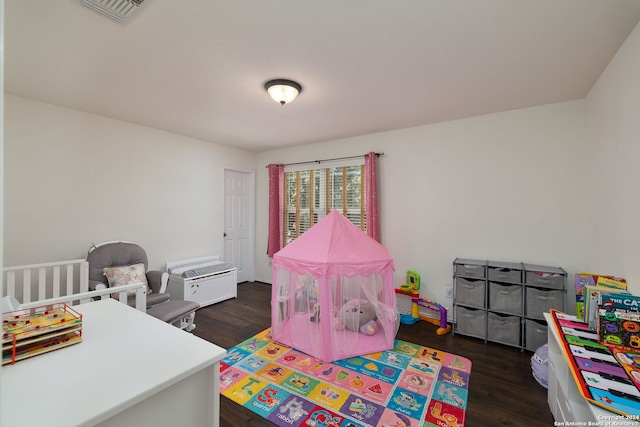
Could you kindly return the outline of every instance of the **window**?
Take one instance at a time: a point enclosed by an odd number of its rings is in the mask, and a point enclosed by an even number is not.
[[[284,245],[288,244],[316,223],[332,210],[338,210],[355,225],[366,233],[365,179],[364,166],[362,160],[353,164],[313,169],[285,169],[284,182]]]

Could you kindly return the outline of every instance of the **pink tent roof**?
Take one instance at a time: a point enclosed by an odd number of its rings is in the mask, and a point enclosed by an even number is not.
[[[394,268],[392,259],[385,247],[367,235],[354,225],[338,211],[334,210],[288,245],[273,255],[273,268],[283,267],[288,271],[295,271],[301,274],[309,274],[315,277],[333,277],[341,275],[352,277],[356,275],[368,276],[377,273],[383,273]]]

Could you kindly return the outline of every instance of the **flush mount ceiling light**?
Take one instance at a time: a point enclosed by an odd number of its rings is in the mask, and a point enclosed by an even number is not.
[[[302,89],[301,85],[293,81],[284,79],[277,79],[266,82],[264,86],[266,90],[272,98],[275,101],[283,105],[289,103],[295,99]]]

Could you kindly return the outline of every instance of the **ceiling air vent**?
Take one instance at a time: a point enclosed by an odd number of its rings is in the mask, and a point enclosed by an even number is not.
[[[125,23],[130,19],[132,15],[145,0],[80,0],[81,4],[106,17],[119,23]]]

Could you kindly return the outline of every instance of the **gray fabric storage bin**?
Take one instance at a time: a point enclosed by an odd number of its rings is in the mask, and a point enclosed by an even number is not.
[[[513,263],[488,263],[488,279],[492,281],[504,282],[511,283],[522,283],[522,271],[521,264]]]
[[[541,319],[545,318],[542,313],[551,311],[550,309],[564,310],[564,292],[559,290],[552,290],[527,287],[526,290],[526,306],[525,315],[530,318]]]
[[[525,274],[525,283],[534,286],[558,289],[564,289],[567,274],[566,271],[561,268],[555,267],[550,267],[528,264],[524,264]]]
[[[485,283],[484,279],[468,279],[457,277],[455,280],[456,290],[455,292],[456,304],[460,304],[483,308],[485,304]]]
[[[455,276],[462,276],[472,278],[486,278],[486,262],[484,261],[464,259],[455,259]]]
[[[496,313],[488,312],[488,327],[487,336],[488,340],[516,346],[521,346],[521,318],[517,316],[501,315]]]
[[[532,351],[536,351],[538,348],[547,343],[548,335],[548,325],[544,322],[540,322],[530,319],[526,319],[525,324],[525,349]]]
[[[489,284],[489,304],[488,308],[494,311],[498,311],[513,314],[522,315],[523,311],[523,291],[521,285],[507,285],[491,282]]]
[[[481,338],[485,338],[485,325],[486,313],[484,310],[476,309],[471,309],[458,306],[456,308],[456,328],[455,332],[463,335],[467,335]]]

